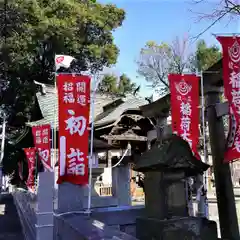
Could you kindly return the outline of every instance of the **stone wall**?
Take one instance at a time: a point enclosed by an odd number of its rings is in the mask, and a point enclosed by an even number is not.
[[[26,240],[40,240],[45,239],[49,240],[53,239],[53,211],[54,179],[54,173],[48,172],[39,173],[38,185],[36,193],[31,193],[25,190],[17,188],[13,189],[12,193],[14,200],[16,206],[23,230],[24,235]]]
[[[70,240],[91,239],[116,239],[135,240],[136,232],[136,218],[143,215],[143,207],[126,207],[124,208],[116,208],[102,209],[98,211],[93,212],[90,218],[88,215],[81,213],[74,213],[67,215],[61,215],[55,216],[54,223],[55,228],[54,230],[55,234],[54,236],[54,240],[65,240],[72,239]]]

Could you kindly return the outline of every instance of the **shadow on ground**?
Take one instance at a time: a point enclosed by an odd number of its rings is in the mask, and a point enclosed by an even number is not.
[[[24,238],[22,232],[21,225],[13,199],[11,195],[9,194],[2,194],[0,201],[0,240],[24,240]]]

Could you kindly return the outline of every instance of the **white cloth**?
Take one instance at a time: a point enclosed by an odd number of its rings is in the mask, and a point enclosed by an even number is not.
[[[60,67],[69,68],[72,62],[75,58],[72,57],[68,55],[55,55],[55,64],[56,72]]]

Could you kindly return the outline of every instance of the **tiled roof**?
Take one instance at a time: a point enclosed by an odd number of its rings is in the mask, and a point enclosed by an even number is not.
[[[43,95],[39,92],[38,94],[37,92],[37,99],[38,99],[41,111],[44,118],[40,120],[34,122],[30,122],[26,124],[29,126],[32,126],[48,124],[54,124],[54,114],[56,117],[57,129],[58,127],[58,98],[56,92],[56,90],[51,86],[46,86],[45,91],[46,89],[46,93],[47,94]],[[98,115],[103,111],[103,106],[104,106],[110,103],[118,98],[118,97],[114,96],[110,94],[103,94],[97,93],[95,97],[95,99],[94,118]]]
[[[126,110],[135,109],[139,109],[139,107],[148,103],[145,99],[133,96],[130,96],[124,99],[123,98],[123,103],[121,104],[112,111],[107,115],[101,118],[98,117],[98,118],[95,124],[98,125],[102,125],[102,124],[117,120]]]
[[[124,112],[129,109],[138,109],[139,107],[148,103],[145,99],[137,97],[130,95],[122,99],[122,103],[118,106],[103,113],[103,107],[120,98],[116,96],[111,94],[104,94],[96,93],[95,98],[94,119],[96,119],[95,124],[98,125],[102,125],[102,124],[117,120],[121,115]],[[46,86],[45,90],[47,94],[43,95],[41,93],[37,93],[37,98],[44,118],[40,120],[33,122],[27,123],[28,126],[32,126],[48,124],[54,124],[54,114],[56,117],[56,126],[58,129],[58,101],[56,92],[53,86]]]
[[[151,103],[149,103],[140,107],[144,116],[147,117],[151,117],[156,116],[162,113],[167,112],[169,111],[170,103],[170,94],[166,94],[166,95],[162,97]]]

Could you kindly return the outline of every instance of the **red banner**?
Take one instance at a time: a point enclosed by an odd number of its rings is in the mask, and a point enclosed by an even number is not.
[[[51,128],[49,124],[45,125],[37,126],[32,127],[32,135],[33,133],[35,147],[37,148],[39,157],[45,168],[46,169],[50,171],[52,171],[51,160],[51,149],[50,136]]]
[[[35,183],[35,177],[36,161],[36,148],[25,148],[24,150],[28,163],[28,170],[29,170],[27,182],[27,187],[30,189],[34,189]]]
[[[190,75],[170,74],[168,77],[170,85],[171,99],[171,105],[172,125],[173,133],[181,136],[184,140],[188,142],[195,156],[200,159],[197,149],[199,138],[199,82],[200,78],[195,75]]]
[[[239,126],[240,120],[240,37],[226,36],[220,36],[216,39],[221,43],[223,50],[223,75],[224,87],[225,95],[229,103],[230,112],[229,117],[229,132],[228,136],[227,147],[224,158],[224,162],[230,162],[236,160],[240,158],[240,124]]]
[[[57,76],[59,110],[59,173],[58,184],[59,184],[65,181],[75,184],[83,185],[88,183],[88,142],[89,134],[88,129],[89,121],[90,99],[90,78],[87,76],[61,74]]]

